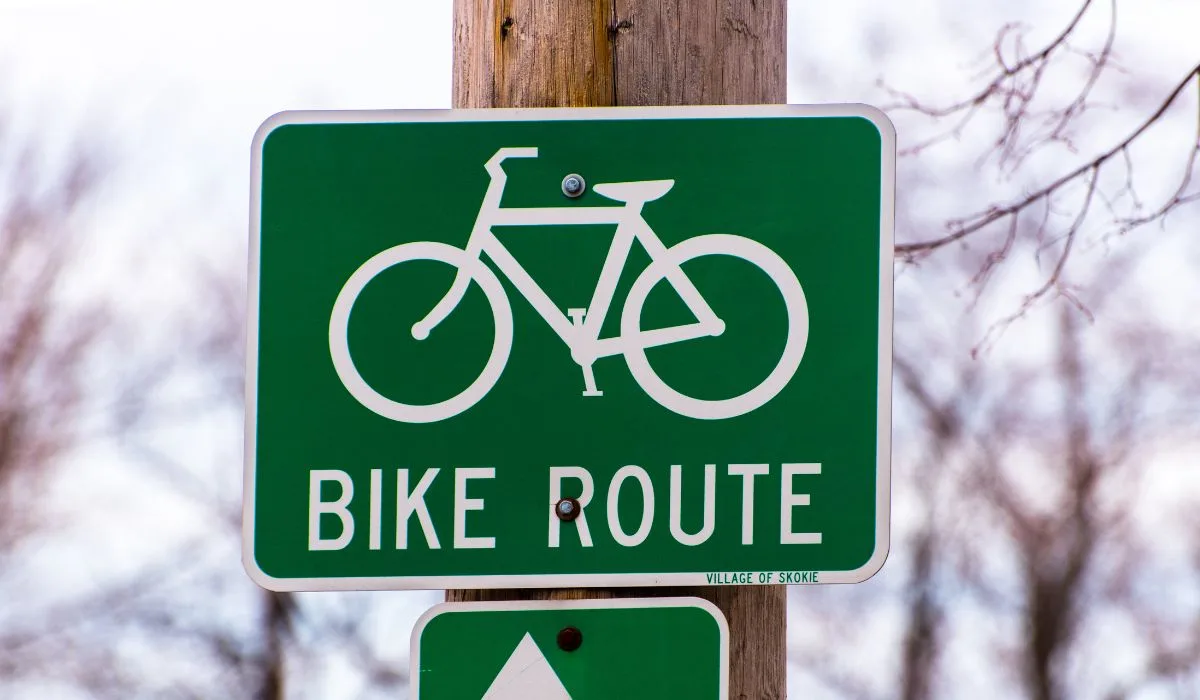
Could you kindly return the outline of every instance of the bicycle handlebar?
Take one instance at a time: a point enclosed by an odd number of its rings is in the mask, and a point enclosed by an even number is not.
[[[499,160],[503,160],[507,158],[537,158],[539,150],[538,147],[506,147],[498,150],[496,154],[493,158]]]
[[[504,174],[502,168],[503,161],[509,158],[534,158],[538,157],[538,147],[505,147],[500,149],[485,163],[485,169],[494,178],[503,178]]]

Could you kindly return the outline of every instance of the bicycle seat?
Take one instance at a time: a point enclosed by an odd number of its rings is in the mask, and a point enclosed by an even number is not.
[[[603,196],[616,201],[627,202],[647,202],[655,200],[666,194],[675,184],[675,180],[655,180],[646,181],[611,183],[603,183],[594,185],[593,190]]]

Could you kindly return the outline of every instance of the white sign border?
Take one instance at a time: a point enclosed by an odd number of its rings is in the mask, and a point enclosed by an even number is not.
[[[435,617],[446,613],[467,612],[505,612],[551,610],[633,609],[690,607],[702,609],[710,614],[717,623],[719,631],[719,654],[720,658],[719,679],[720,693],[717,700],[728,700],[729,687],[729,629],[727,620],[721,610],[710,601],[696,597],[664,597],[660,598],[626,598],[567,600],[448,602],[437,604],[421,615],[416,622],[410,637],[410,697],[416,700],[420,699],[420,638],[426,627]]]
[[[645,586],[714,585],[706,578],[714,572],[587,574],[558,574],[276,578],[261,570],[254,555],[256,426],[262,147],[272,130],[286,125],[312,124],[604,120],[716,119],[859,117],[872,122],[881,137],[880,287],[875,549],[866,564],[852,571],[814,571],[818,583],[861,583],[880,571],[890,551],[891,490],[891,411],[896,132],[888,117],[879,109],[865,104],[831,104],[827,105],[767,105],[434,110],[286,111],[271,116],[257,130],[252,144],[246,358],[243,519],[243,565],[253,582],[266,589],[281,592],[473,588],[636,587]]]

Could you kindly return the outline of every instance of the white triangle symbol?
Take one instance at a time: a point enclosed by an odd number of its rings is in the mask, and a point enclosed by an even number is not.
[[[514,650],[484,695],[481,700],[571,700],[570,696],[545,657],[530,635],[526,633]]]

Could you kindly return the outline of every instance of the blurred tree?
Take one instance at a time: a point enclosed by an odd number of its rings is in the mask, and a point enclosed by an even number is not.
[[[57,167],[47,164],[48,155],[33,145],[20,150],[9,147],[0,163],[9,166],[0,169],[0,557],[34,528],[38,501],[53,460],[75,442],[88,369],[98,336],[105,327],[107,315],[102,303],[77,303],[65,300],[64,287],[80,261],[77,253],[78,213],[93,195],[99,170],[94,155],[77,148]],[[0,119],[0,144],[10,144],[8,125]]]
[[[1200,152],[1200,131],[1180,145],[1170,160],[1173,183],[1154,204],[1140,197],[1135,162],[1136,149],[1155,129],[1163,126],[1173,109],[1190,109],[1200,120],[1200,106],[1188,98],[1200,92],[1200,60],[1179,77],[1177,83],[1154,102],[1128,132],[1095,143],[1084,130],[1095,125],[1088,117],[1108,106],[1094,96],[1101,79],[1125,72],[1113,50],[1118,26],[1117,1],[1083,0],[1065,28],[1035,50],[1026,46],[1033,27],[1015,22],[1002,27],[987,54],[992,62],[976,80],[983,85],[964,98],[939,106],[898,90],[889,89],[896,101],[885,108],[894,115],[915,114],[934,123],[932,134],[901,149],[901,156],[919,156],[944,143],[958,141],[977,119],[993,134],[976,168],[991,163],[1005,180],[1020,175],[1025,168],[1038,173],[1036,157],[1047,152],[1059,171],[1051,176],[1028,180],[1035,183],[1012,198],[993,201],[978,210],[949,219],[940,235],[914,235],[896,246],[897,255],[911,262],[951,244],[982,237],[985,254],[975,282],[986,283],[996,265],[1006,260],[1018,240],[1035,241],[1039,251],[1052,247],[1056,253],[1045,283],[1027,297],[1023,309],[1052,292],[1063,293],[1063,271],[1095,209],[1103,210],[1107,226],[1092,227],[1101,235],[1121,235],[1161,220],[1176,210],[1200,200],[1195,171]],[[1089,17],[1106,11],[1099,19],[1107,28],[1100,46],[1090,47],[1080,28]],[[1081,157],[1083,147],[1092,152]]]
[[[896,342],[898,438],[894,462],[896,514],[892,557],[880,578],[854,589],[797,590],[800,612],[792,624],[819,628],[793,649],[798,671],[833,697],[878,698],[1132,698],[1176,683],[1176,694],[1149,697],[1195,698],[1200,685],[1200,607],[1194,597],[1198,579],[1194,561],[1178,560],[1177,546],[1197,547],[1195,523],[1187,521],[1188,486],[1173,490],[1175,500],[1161,493],[1169,476],[1156,466],[1173,447],[1197,448],[1196,416],[1200,414],[1200,380],[1189,360],[1200,355],[1200,338],[1186,337],[1144,315],[1138,288],[1128,285],[1087,299],[1098,319],[1090,328],[1075,307],[1066,304],[1022,320],[1022,337],[1037,349],[1006,353],[999,347],[980,360],[966,352],[979,324],[955,331],[942,327],[943,314],[929,313],[923,326],[908,326]]]
[[[890,87],[889,113],[900,124],[902,161],[912,177],[900,183],[895,350],[894,532],[892,556],[879,579],[852,590],[798,590],[793,598],[799,609],[794,660],[807,688],[846,698],[1024,697],[1045,700],[1075,698],[1200,697],[1200,621],[1197,525],[1177,498],[1196,497],[1194,480],[1164,494],[1160,471],[1174,450],[1200,450],[1200,376],[1190,359],[1200,356],[1198,327],[1159,314],[1161,296],[1200,298],[1194,278],[1168,280],[1138,267],[1156,245],[1197,230],[1200,62],[1183,72],[1163,94],[1147,98],[1145,85],[1116,60],[1117,3],[1083,0],[1063,29],[1032,50],[1026,41],[1036,28],[1012,23],[1000,29],[971,94],[942,106]],[[926,212],[947,191],[960,211],[937,220]],[[1120,82],[1134,83],[1114,106],[1096,94]],[[1127,236],[1150,223],[1165,229],[1156,242]],[[1090,21],[1106,27],[1095,47],[1082,27]],[[1113,126],[1141,111],[1123,133]],[[966,163],[956,179],[946,163]]]

